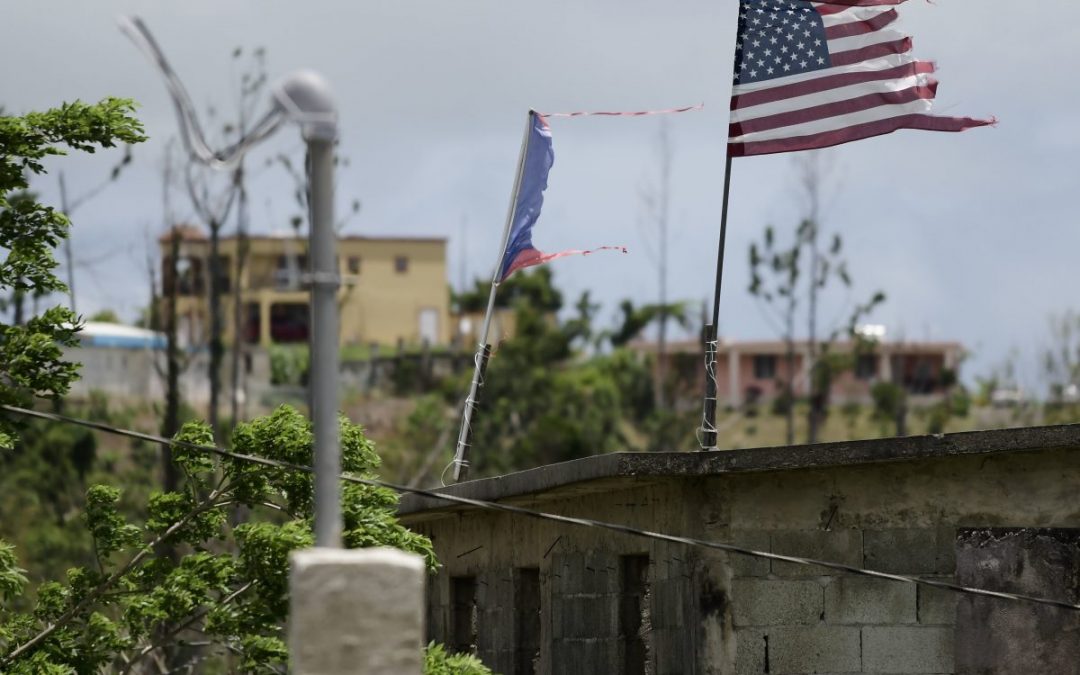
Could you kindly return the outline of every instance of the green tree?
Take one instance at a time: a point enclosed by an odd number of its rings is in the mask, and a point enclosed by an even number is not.
[[[620,317],[616,329],[608,334],[608,339],[613,347],[621,347],[626,345],[635,338],[651,324],[663,322],[673,318],[681,327],[686,328],[689,324],[689,314],[686,302],[681,302],[662,304],[647,304],[637,308],[631,300],[627,299],[622,301],[619,306]]]
[[[808,443],[816,443],[819,429],[827,414],[829,394],[833,380],[841,371],[851,367],[854,359],[830,353],[831,345],[844,333],[859,347],[860,339],[856,333],[856,325],[886,300],[884,293],[877,291],[864,303],[856,305],[844,324],[832,327],[826,338],[819,340],[816,336],[818,295],[835,280],[848,289],[853,284],[843,254],[843,244],[840,235],[834,234],[827,249],[821,249],[818,242],[819,226],[813,219],[804,219],[795,230],[794,240],[787,246],[780,245],[772,226],[766,227],[762,241],[752,243],[749,250],[751,281],[748,290],[768,311],[766,315],[773,323],[785,344],[785,376],[781,380],[788,445],[794,443],[794,386],[796,354],[795,327],[800,313],[800,296],[805,292],[809,297],[805,314],[813,327],[809,343],[810,375],[809,387],[810,403],[808,414]],[[811,275],[804,279],[804,266]]]
[[[526,273],[518,273],[501,283],[496,298],[495,307],[499,309],[511,308],[521,302],[525,302],[535,310],[545,313],[556,313],[563,307],[563,294],[552,284],[553,275],[549,267],[538,267]],[[490,280],[476,279],[471,290],[451,294],[451,299],[457,311],[470,313],[485,312],[490,290]]]
[[[650,379],[647,369],[625,349],[587,359],[578,359],[573,345],[591,330],[592,303],[583,297],[577,317],[560,326],[551,317],[561,300],[561,293],[552,285],[550,269],[541,268],[531,273],[517,275],[514,305],[516,330],[512,338],[502,342],[490,360],[480,398],[480,412],[473,421],[472,464],[479,474],[499,473],[628,448],[632,424],[647,417],[653,409]]]
[[[782,390],[783,410],[786,421],[786,443],[791,446],[794,442],[794,417],[795,323],[797,315],[802,268],[801,259],[809,240],[810,226],[809,221],[803,221],[797,229],[795,241],[789,248],[782,248],[777,244],[775,232],[772,226],[766,226],[761,244],[753,242],[749,250],[749,266],[751,274],[749,293],[770,311],[769,318],[776,322],[785,346],[785,376],[779,380]]]
[[[424,675],[490,675],[491,671],[487,668],[475,657],[469,654],[448,654],[443,646],[431,642],[425,650],[423,669]]]
[[[879,423],[882,435],[888,435],[888,427],[894,423],[897,436],[905,435],[905,431],[907,404],[907,392],[901,385],[891,382],[882,381],[874,384],[871,389],[871,395],[874,404],[873,411],[873,419]]]
[[[57,264],[52,252],[68,234],[69,220],[64,214],[31,198],[15,199],[28,190],[31,176],[45,174],[44,161],[51,156],[64,155],[68,149],[92,153],[99,148],[113,147],[118,143],[136,143],[144,140],[141,124],[132,116],[134,105],[130,100],[108,98],[96,104],[76,102],[43,112],[33,112],[20,116],[0,116],[0,250],[6,254],[0,264],[0,295],[37,296],[66,291],[66,287],[54,272]],[[77,319],[69,309],[55,306],[23,322],[0,323],[0,403],[26,405],[36,396],[57,398],[65,393],[76,376],[77,365],[62,359],[62,347],[74,345]],[[0,446],[10,448],[13,442],[12,428],[9,422],[0,419]]]
[[[114,310],[106,308],[95,313],[88,318],[88,321],[111,323],[117,323],[115,324],[123,323],[118,314]]]
[[[178,445],[173,454],[187,481],[179,492],[151,494],[144,523],[131,522],[117,506],[123,496],[120,489],[98,484],[87,491],[85,521],[94,545],[94,562],[68,570],[65,580],[42,583],[33,609],[20,611],[0,603],[0,670],[8,674],[95,673],[108,667],[122,673],[143,672],[142,667],[169,653],[176,666],[228,656],[238,671],[273,672],[287,662],[287,650],[281,636],[288,607],[288,553],[312,545],[313,480],[311,474],[219,457]],[[429,540],[404,528],[396,520],[397,495],[389,490],[348,482],[342,492],[346,547],[391,546],[423,555],[433,570],[436,564]],[[308,467],[312,462],[311,424],[294,409],[283,407],[266,417],[236,426],[231,443],[235,452]],[[341,418],[342,471],[357,477],[373,478],[380,461],[361,428]],[[6,545],[0,547],[0,593],[9,599],[21,593],[25,578]],[[212,432],[206,423],[188,423],[177,439],[196,446],[212,445]],[[243,505],[262,517],[232,529],[227,519],[232,506]],[[175,559],[164,553],[166,547],[182,553]],[[192,640],[211,643],[203,649],[191,645]]]
[[[1043,353],[1043,366],[1044,374],[1049,384],[1049,393],[1051,402],[1060,403],[1070,398],[1067,394],[1072,387],[1071,398],[1076,398],[1075,388],[1080,384],[1080,312],[1067,311],[1061,314],[1051,315],[1049,319],[1050,342]]]

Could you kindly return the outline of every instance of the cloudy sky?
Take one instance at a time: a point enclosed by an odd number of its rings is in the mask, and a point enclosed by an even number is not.
[[[230,112],[238,73],[231,55],[234,47],[266,47],[271,78],[303,66],[322,71],[337,92],[342,118],[342,150],[352,161],[339,177],[340,204],[359,198],[364,209],[347,227],[353,233],[449,236],[451,280],[491,273],[526,110],[650,109],[705,102],[706,110],[667,118],[673,143],[671,285],[673,296],[701,303],[711,296],[720,211],[727,109],[737,6],[734,0],[552,0],[537,4],[514,0],[214,1],[54,0],[4,4],[0,10],[0,104],[11,113],[44,108],[68,99],[136,98],[151,141],[135,149],[135,164],[116,185],[74,214],[80,312],[112,307],[130,319],[146,301],[145,243],[163,230],[160,167],[165,141],[177,131],[169,100],[154,70],[116,28],[116,15],[137,13],[146,20],[199,105]],[[844,236],[856,288],[826,303],[826,319],[879,288],[889,299],[875,317],[894,338],[960,340],[973,351],[967,378],[1000,366],[1015,348],[1031,382],[1049,314],[1080,306],[1076,282],[1080,232],[1077,216],[1080,86],[1066,75],[1080,59],[1080,4],[1072,0],[1040,0],[1040,12],[988,11],[988,3],[912,1],[902,7],[902,28],[915,37],[915,53],[940,64],[938,113],[998,117],[1001,125],[957,135],[908,131],[832,149],[822,159],[832,167],[823,225]],[[658,118],[554,119],[556,162],[535,244],[548,250],[623,243],[631,252],[554,262],[557,281],[573,297],[586,288],[605,303],[604,320],[611,320],[619,298],[656,299],[655,239],[642,216],[640,189],[654,181]],[[736,159],[721,332],[732,338],[761,338],[773,333],[747,292],[746,247],[770,223],[782,231],[797,223],[801,207],[791,155]],[[290,181],[282,169],[260,168],[251,185],[252,225],[259,232],[285,228],[293,210]],[[106,154],[57,161],[74,196],[97,183],[118,157]],[[289,129],[253,153],[254,166],[281,151],[300,158],[298,134]],[[54,175],[35,186],[49,199],[57,198]]]

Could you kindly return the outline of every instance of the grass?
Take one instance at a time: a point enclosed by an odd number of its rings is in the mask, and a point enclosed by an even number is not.
[[[718,448],[727,449],[780,446],[786,445],[786,422],[783,416],[774,414],[767,406],[761,406],[755,414],[738,411],[719,414],[718,420]],[[1080,406],[1047,410],[1036,407],[1014,408],[995,408],[987,407],[972,408],[967,416],[949,418],[944,428],[944,433],[1047,424],[1080,423]],[[891,437],[896,435],[895,423],[875,419],[869,406],[850,407],[833,406],[819,434],[818,442],[831,442]],[[915,408],[909,412],[907,420],[907,435],[920,435],[931,433],[931,410],[927,408]],[[794,432],[795,444],[806,443],[808,405],[796,405]]]

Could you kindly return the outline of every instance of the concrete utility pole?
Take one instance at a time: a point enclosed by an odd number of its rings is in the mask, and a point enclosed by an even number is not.
[[[210,150],[198,127],[189,97],[143,23],[136,18],[121,24],[127,34],[158,64],[176,104],[182,135],[192,156],[215,169],[234,170],[250,147],[272,134],[285,119],[298,122],[307,145],[310,221],[309,257],[311,264],[310,398],[314,432],[315,524],[316,548],[291,554],[289,642],[293,671],[299,675],[393,675],[422,672],[423,629],[424,561],[418,556],[391,549],[341,550],[343,529],[340,499],[340,444],[338,418],[338,322],[337,291],[339,287],[333,207],[334,145],[338,135],[337,112],[327,82],[315,72],[303,71],[292,74],[272,88],[276,106],[237,144],[221,153]]]
[[[329,86],[319,74],[309,71],[298,71],[280,81],[273,89],[275,106],[257,122],[245,136],[225,150],[215,151],[208,146],[199,123],[190,96],[145,24],[138,17],[121,17],[120,28],[155,65],[164,79],[176,109],[182,139],[192,158],[214,169],[230,171],[236,168],[250,149],[273,134],[286,121],[297,122],[307,143],[311,217],[310,237],[312,325],[309,340],[311,359],[310,396],[314,433],[315,507],[316,546],[340,548],[342,524],[340,501],[340,460],[337,383],[338,369],[338,313],[336,291],[340,282],[336,262],[336,234],[333,221],[333,148],[338,134],[338,115]]]
[[[300,121],[302,134],[307,144],[310,194],[309,199],[311,224],[309,236],[309,258],[311,267],[310,400],[315,439],[315,534],[317,546],[341,548],[342,519],[340,504],[340,459],[338,413],[339,342],[337,292],[340,285],[336,251],[337,240],[333,212],[334,144],[338,134],[336,109],[328,85],[322,77],[310,71],[302,71],[292,75],[275,87],[273,94],[278,104],[290,118]]]

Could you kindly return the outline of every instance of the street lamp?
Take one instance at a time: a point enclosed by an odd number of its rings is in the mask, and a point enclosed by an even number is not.
[[[314,438],[314,521],[316,546],[341,548],[343,528],[340,501],[340,457],[338,415],[338,313],[336,295],[340,282],[336,258],[336,234],[333,224],[333,148],[338,132],[338,114],[328,83],[317,72],[297,71],[285,77],[272,88],[274,105],[246,136],[224,150],[215,151],[207,144],[189,95],[147,27],[138,17],[120,17],[120,28],[157,67],[164,79],[177,113],[181,136],[188,151],[194,159],[215,169],[227,170],[236,166],[247,151],[272,134],[287,120],[298,123],[307,146],[308,161],[310,220],[309,244],[312,329],[309,336],[311,372],[309,387]]]
[[[310,227],[309,244],[312,329],[309,336],[311,412],[315,434],[314,468],[315,472],[315,526],[316,546],[341,547],[342,520],[339,495],[340,458],[338,416],[338,372],[339,368],[337,292],[340,284],[337,262],[333,207],[333,147],[337,137],[337,113],[328,84],[320,75],[311,71],[299,71],[288,76],[273,88],[274,99],[285,115],[298,122],[308,150]]]

